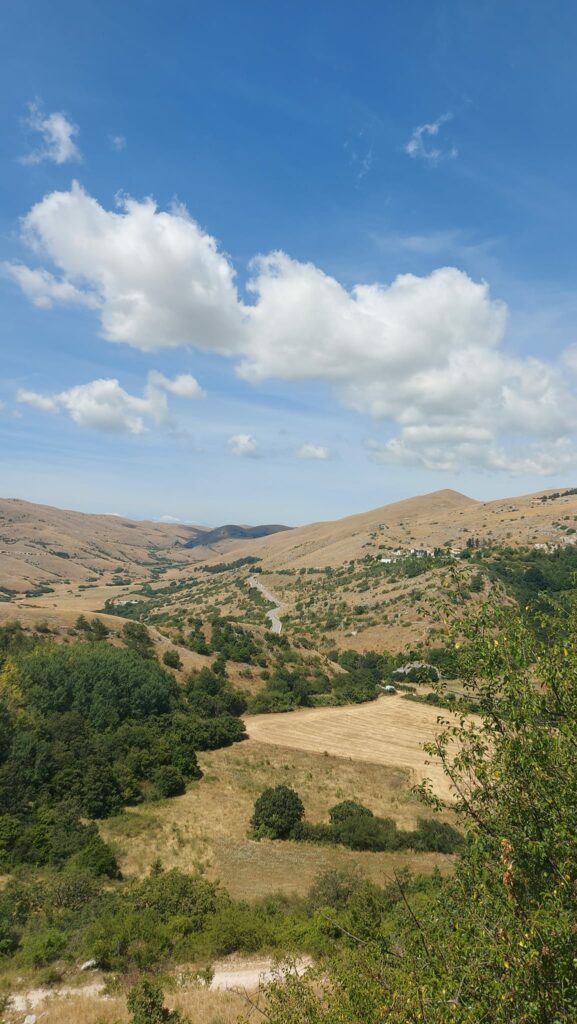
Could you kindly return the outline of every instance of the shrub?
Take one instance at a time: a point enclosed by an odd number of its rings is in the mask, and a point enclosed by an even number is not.
[[[176,1011],[171,1011],[164,1007],[164,1002],[162,988],[157,983],[144,979],[131,989],[127,1001],[128,1010],[133,1014],[131,1024],[176,1024],[187,1024],[187,1019]]]
[[[362,805],[352,800],[346,800],[332,807],[329,812],[329,819],[332,825],[338,825],[356,817],[364,817],[373,818],[374,816],[370,810]]]
[[[330,907],[336,910],[345,909],[351,896],[361,888],[363,881],[357,872],[341,869],[325,871],[316,878],[308,893],[307,902],[313,911],[323,907]]]
[[[123,638],[126,645],[129,649],[134,651],[142,657],[146,659],[150,659],[154,658],[154,644],[147,629],[141,622],[128,621],[123,629]]]
[[[265,790],[255,802],[251,824],[256,832],[261,835],[276,839],[287,839],[304,816],[304,807],[300,798],[294,790],[283,785]]]
[[[103,841],[99,835],[95,835],[91,842],[71,858],[69,864],[70,868],[80,871],[84,871],[96,876],[117,879],[121,877],[119,866],[115,855],[110,847]]]
[[[182,661],[178,652],[173,649],[167,649],[163,655],[163,662],[167,667],[178,670],[182,669]]]
[[[37,967],[45,966],[60,958],[66,949],[66,938],[62,931],[54,927],[46,927],[39,930],[35,929],[24,934],[21,944],[21,959],[26,966]]]

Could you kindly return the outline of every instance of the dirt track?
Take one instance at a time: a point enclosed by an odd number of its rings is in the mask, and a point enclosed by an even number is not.
[[[209,988],[216,991],[242,990],[255,991],[261,983],[266,983],[281,975],[285,975],[293,971],[302,974],[313,962],[307,957],[301,957],[293,963],[276,965],[271,958],[239,960],[233,958],[217,962],[213,966],[213,974]],[[11,997],[9,1008],[12,1012],[25,1014],[38,1009],[46,1000],[71,999],[78,998],[105,999],[105,982],[97,981],[89,984],[76,987],[68,986],[37,988],[15,994]]]

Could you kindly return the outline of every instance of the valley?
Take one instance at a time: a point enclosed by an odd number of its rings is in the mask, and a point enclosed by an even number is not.
[[[291,529],[264,528],[262,537],[216,536],[205,527],[128,521],[117,517],[91,516],[9,500],[0,502],[0,631],[4,645],[0,667],[0,695],[18,722],[28,673],[44,658],[57,686],[79,670],[82,688],[111,672],[122,690],[121,659],[137,686],[165,687],[172,694],[166,724],[159,730],[158,711],[140,721],[139,696],[126,723],[116,721],[105,701],[73,728],[88,729],[108,792],[93,780],[88,798],[109,873],[101,889],[82,875],[87,910],[36,908],[23,926],[12,926],[12,946],[0,986],[20,996],[7,1020],[19,1024],[17,1005],[47,976],[62,995],[39,1005],[45,1021],[126,1021],[124,989],[131,974],[162,966],[169,986],[169,1001],[202,1021],[236,1021],[247,1005],[240,994],[206,989],[195,974],[219,966],[226,976],[252,979],[278,955],[323,956],[344,941],[350,909],[399,883],[433,893],[455,871],[457,848],[403,844],[398,837],[414,835],[423,822],[460,829],[459,800],[438,759],[425,753],[454,702],[472,728],[481,722],[464,698],[450,626],[486,607],[516,609],[543,592],[568,595],[577,565],[577,492],[569,489],[483,503],[446,490],[336,521]],[[255,801],[271,787],[293,790],[303,804],[304,832],[283,837],[256,833],[251,824]],[[31,853],[23,870],[8,828],[4,840],[2,887],[9,913],[22,876],[51,894],[62,870],[77,872],[79,867],[55,867],[48,853]],[[147,914],[146,894],[156,886],[169,907],[175,891],[199,884],[208,886],[202,927],[192,934],[179,921],[176,902],[155,939]],[[350,805],[374,830],[351,844],[331,839],[327,830],[336,807]],[[317,886],[343,886],[350,895],[329,910],[346,923],[327,937],[315,915]],[[46,692],[47,715],[32,715],[41,745],[60,714],[65,735],[70,707]],[[83,795],[84,785],[58,740],[50,738],[66,795],[70,783]],[[78,994],[80,952],[97,960],[99,980]],[[423,806],[412,787],[428,779],[439,807]],[[114,976],[120,991],[102,992]],[[66,940],[54,938],[65,918]],[[71,853],[72,866],[85,854]],[[28,794],[37,785],[30,773]]]

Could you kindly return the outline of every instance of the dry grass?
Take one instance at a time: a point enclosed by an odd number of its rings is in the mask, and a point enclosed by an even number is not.
[[[450,800],[451,795],[447,779],[439,763],[426,764],[428,757],[422,749],[422,744],[432,739],[439,731],[438,719],[440,712],[438,708],[403,699],[399,696],[387,696],[370,703],[334,708],[303,709],[287,715],[260,715],[246,718],[247,731],[252,739],[288,748],[331,754],[361,762],[392,766],[406,770],[412,783],[430,778],[438,795],[443,799]]]
[[[254,841],[246,837],[255,799],[268,785],[289,784],[301,794],[309,820],[326,820],[328,809],[343,798],[355,798],[377,813],[393,817],[401,827],[412,827],[423,811],[408,789],[408,772],[398,768],[314,752],[284,749],[252,740],[234,746],[198,756],[206,776],[191,786],[184,796],[161,803],[151,804],[102,823],[102,835],[117,848],[123,873],[130,876],[146,874],[154,860],[159,857],[166,868],[175,867],[186,870],[202,869],[210,879],[216,879],[237,898],[257,898],[275,892],[303,895],[320,872],[329,868],[358,866],[366,876],[381,882],[402,866],[409,866],[416,872],[430,872],[436,865],[443,871],[450,870],[452,858],[437,854],[353,852],[344,848],[289,842]],[[297,721],[301,714],[269,717],[271,724],[281,718]]]
[[[49,998],[34,1011],[42,1024],[124,1024],[132,1019],[126,1007],[125,995],[105,998],[94,996],[70,996]],[[235,992],[210,991],[205,988],[190,988],[166,994],[164,1004],[172,1009],[178,1009],[196,1024],[235,1024],[241,1016],[246,1016],[249,1006],[244,996]],[[6,1024],[20,1024],[24,1015],[19,1012],[5,1016]]]

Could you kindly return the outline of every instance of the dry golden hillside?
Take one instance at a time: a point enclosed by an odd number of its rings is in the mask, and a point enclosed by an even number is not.
[[[216,611],[263,631],[267,601],[256,602],[249,585],[250,566],[211,575],[205,568],[250,557],[258,559],[262,583],[282,604],[283,627],[289,638],[308,638],[306,644],[318,650],[332,647],[399,650],[426,639],[435,620],[434,608],[443,584],[437,565],[416,580],[372,572],[369,565],[415,550],[455,552],[476,541],[525,547],[571,545],[577,537],[577,494],[565,488],[483,503],[451,490],[442,490],[334,521],[311,524],[255,540],[229,540],[190,549],[182,546],[192,537],[198,537],[206,527],[133,521],[116,516],[90,515],[13,500],[0,500],[0,600],[11,617],[61,612],[69,622],[79,614],[103,610],[124,615],[138,601],[137,616],[156,624],[175,640],[190,615],[208,619]]]
[[[50,585],[68,579],[73,583],[84,583],[90,575],[113,574],[117,570],[134,573],[140,578],[145,577],[147,568],[166,557],[173,561],[192,561],[189,553],[182,553],[178,546],[202,531],[202,527],[141,521],[135,522],[116,515],[94,515],[49,507],[15,499],[0,499],[0,586],[20,592],[43,582]]]
[[[553,544],[563,538],[563,518],[577,516],[577,493],[565,494],[551,490],[488,502],[477,501],[453,490],[443,490],[411,498],[343,519],[304,526],[285,533],[257,540],[243,546],[232,543],[223,546],[228,558],[238,557],[241,550],[259,556],[267,568],[338,566],[349,559],[361,557],[370,550],[418,547],[427,548],[441,547],[449,543],[461,549],[470,535],[512,545]]]

